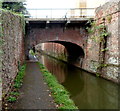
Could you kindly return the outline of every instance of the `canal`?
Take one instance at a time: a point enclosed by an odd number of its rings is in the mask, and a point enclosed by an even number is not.
[[[117,109],[118,107],[118,85],[112,82],[108,81],[104,79],[93,75],[80,69],[73,66],[57,60],[53,58],[47,56],[43,56],[43,55],[37,58],[39,58],[39,61],[41,61],[51,73],[55,75],[60,84],[61,84],[70,92],[71,96],[71,98],[74,102],[79,108],[80,109]]]

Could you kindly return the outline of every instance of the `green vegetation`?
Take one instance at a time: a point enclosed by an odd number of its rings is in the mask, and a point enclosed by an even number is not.
[[[46,81],[51,90],[52,96],[53,94],[54,99],[58,106],[58,109],[78,109],[75,105],[73,101],[70,99],[70,95],[68,91],[66,91],[66,90],[63,86],[59,84],[54,75],[51,74],[43,65],[39,63],[40,69],[43,74],[44,78],[45,76],[45,81]]]
[[[9,96],[7,99],[8,102],[15,102],[16,101],[16,97]]]
[[[101,75],[98,73],[96,73],[96,76],[99,77]]]
[[[101,68],[106,67],[109,65],[107,64],[98,64],[100,65],[96,68]]]
[[[89,21],[89,23],[91,27],[88,27],[86,28],[89,34],[91,34],[91,39],[98,43],[102,42],[105,43],[105,37],[109,36],[109,34],[106,29],[105,25],[101,24],[99,25],[94,21]]]
[[[105,55],[106,51],[110,50],[107,48],[107,37],[111,34],[109,33],[108,33],[105,23],[105,18],[103,18],[103,22],[101,24],[96,21],[91,21],[90,19],[89,24],[91,27],[88,27],[86,28],[88,32],[90,37],[89,40],[91,40],[93,45],[91,45],[90,49],[95,50],[96,48],[94,47],[98,46],[99,50],[98,48],[99,59],[98,63],[94,63],[93,61],[92,68],[94,71],[95,72],[97,72],[96,76],[101,75],[97,73],[101,73],[103,68],[108,66],[104,65],[105,63]]]
[[[18,90],[22,85],[23,81],[23,78],[25,74],[26,65],[22,65],[24,66],[21,66],[17,75],[14,81],[13,88],[12,92],[10,92],[8,98],[7,96],[7,101],[10,102],[14,102],[18,99],[17,98],[20,94]]]
[[[20,69],[20,71],[19,71],[17,76],[16,77],[14,81],[14,86],[13,84],[14,88],[20,88],[22,86],[23,80],[23,79],[25,72],[26,65],[23,65]]]
[[[101,49],[102,52],[110,50],[107,48],[103,48],[105,49]]]
[[[15,0],[15,2],[6,2],[6,0],[2,0],[1,5],[2,8],[5,9],[13,11],[11,12],[16,12],[24,14],[27,12],[25,6],[24,7],[25,4],[24,3],[19,1],[20,0]]]
[[[111,23],[112,17],[112,15],[108,15],[107,17],[108,23]]]
[[[21,95],[20,94],[19,92],[11,92],[10,95],[17,96]]]
[[[68,61],[67,60],[67,58],[65,54],[64,53],[60,53],[62,54],[59,54],[57,58],[60,60]]]
[[[2,61],[2,57],[1,54],[3,53],[2,48],[5,42],[4,37],[4,27],[5,29],[4,25],[6,22],[7,21],[8,26],[14,25],[13,23],[15,22],[12,22],[16,19],[18,19],[20,22],[21,28],[22,26],[24,33],[25,31],[25,24],[24,15],[21,13],[12,12],[11,10],[1,9],[0,7],[0,16],[1,14],[0,19],[0,57],[1,55],[0,62],[0,68],[2,68],[2,64],[1,64],[3,60]],[[12,93],[11,91],[8,95],[9,95],[9,96],[5,98],[8,102],[12,102],[16,101],[16,100],[19,95],[18,87],[19,88],[20,88],[22,84],[23,80],[24,73],[26,65],[23,65],[23,66],[19,68],[19,70],[18,75],[17,75],[13,85]],[[8,22],[8,18],[10,19],[10,22]],[[10,16],[12,17],[9,18],[9,16]]]
[[[30,53],[33,57],[35,54],[32,49],[29,51],[29,55]]]

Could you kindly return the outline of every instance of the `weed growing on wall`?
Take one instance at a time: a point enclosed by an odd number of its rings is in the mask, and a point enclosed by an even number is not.
[[[91,36],[91,39],[95,42],[100,43],[101,42],[105,42],[104,38],[108,36],[109,34],[106,29],[105,25],[103,24],[98,25],[95,21],[89,21],[89,23],[91,27],[88,27],[86,28],[88,32]]]
[[[108,15],[107,18],[108,23],[111,23],[112,17],[112,15]]]
[[[105,25],[105,20],[103,17],[103,22],[100,24],[96,22],[98,21],[93,21],[89,20],[88,24],[89,23],[91,27],[88,27],[86,28],[89,34],[89,39],[92,43],[90,49],[91,47],[91,51],[94,50],[98,51],[99,52],[95,52],[98,54],[99,58],[97,66],[93,64],[92,71],[93,69],[95,73],[96,71],[98,76],[98,73],[102,73],[102,69],[105,67],[107,67],[105,63],[105,57],[106,51],[110,50],[107,48],[107,38],[110,34],[107,30],[106,26]],[[109,19],[111,19],[110,17]],[[97,47],[99,48],[96,48]]]

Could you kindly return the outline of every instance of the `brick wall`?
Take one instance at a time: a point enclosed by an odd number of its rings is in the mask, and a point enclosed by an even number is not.
[[[2,56],[2,67],[1,71],[2,75],[2,84],[3,82],[2,86],[3,90],[2,89],[3,93],[3,96],[7,93],[17,74],[18,70],[18,64],[22,64],[24,60],[24,42],[23,38],[24,40],[23,25],[21,19],[21,17],[17,15],[15,15],[9,12],[5,11],[1,11],[2,13],[1,12],[2,28],[3,30],[2,35],[3,33],[2,38],[4,42],[2,46],[2,53],[3,51],[1,58]]]
[[[98,8],[96,10],[96,15],[95,17],[97,25],[103,24],[104,26],[105,24],[107,31],[111,34],[107,37],[106,42],[106,47],[108,50],[104,52],[105,54],[103,58],[104,58],[103,64],[107,66],[102,68],[100,72],[102,75],[104,77],[115,82],[118,82],[118,78],[119,62],[118,63],[119,53],[118,45],[119,39],[119,32],[120,28],[118,23],[119,23],[120,12],[119,11],[120,3],[118,2],[109,2]],[[87,46],[85,50],[86,56],[84,63],[84,64],[83,68],[91,72],[95,72],[95,74],[98,70],[97,69],[102,61],[100,59],[101,48],[100,47],[100,43],[97,43],[92,40],[90,36],[88,38]],[[103,43],[101,47],[103,48]]]
[[[119,10],[120,5],[119,0],[116,2],[109,2],[97,8],[95,12],[96,13],[95,18],[96,26],[102,25],[106,27],[106,30],[109,34],[110,35],[105,38],[104,37],[104,42],[97,42],[94,40],[90,38],[93,36],[98,36],[98,38],[100,34],[97,32],[91,35],[92,34],[87,34],[85,30],[82,31],[83,27],[81,27],[81,29],[73,32],[73,28],[72,30],[68,30],[70,36],[67,36],[66,30],[65,35],[62,31],[59,34],[61,38],[59,39],[58,37],[58,40],[62,40],[67,41],[72,43],[72,42],[83,48],[85,55],[84,60],[83,58],[82,68],[90,72],[94,73],[107,79],[118,83],[119,82],[119,78],[118,74],[119,70],[119,37],[120,31],[119,33],[120,27],[119,21],[120,13],[120,8]],[[54,43],[48,43],[44,45],[46,48],[47,52],[49,52],[52,56],[57,57],[56,55],[58,55],[59,51],[63,49],[62,47],[58,45],[54,45]],[[40,29],[36,29],[39,31],[39,35],[38,36],[41,41],[44,39],[53,40],[54,42],[54,36],[51,34],[46,32],[45,34],[44,33],[45,38],[43,36],[39,37],[40,33],[41,33],[41,36],[43,32],[41,32],[40,31]],[[53,32],[55,33],[60,31],[61,30],[54,30]],[[51,54],[48,49],[51,49],[49,50],[55,53],[53,54],[54,53]],[[46,36],[46,34],[51,35],[53,36],[49,37],[51,36]],[[36,35],[38,34],[36,30]],[[34,30],[33,32],[35,32]],[[66,38],[68,39],[65,39]],[[107,50],[104,50],[105,49]],[[80,61],[79,62],[80,64]]]

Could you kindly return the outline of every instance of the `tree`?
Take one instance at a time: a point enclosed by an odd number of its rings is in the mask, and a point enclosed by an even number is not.
[[[6,2],[6,0],[3,0],[2,5],[3,10],[4,9],[11,10],[14,12],[16,12],[24,14],[26,13],[26,9],[24,5],[26,5],[22,2],[12,2],[12,1],[10,2]]]

